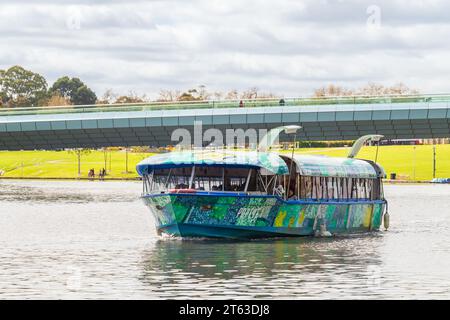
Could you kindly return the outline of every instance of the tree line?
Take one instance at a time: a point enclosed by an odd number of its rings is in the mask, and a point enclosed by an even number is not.
[[[322,97],[333,96],[339,97],[340,96],[372,96],[395,95],[404,95],[408,94],[412,95],[419,94],[419,91],[416,89],[412,89],[402,83],[400,83],[390,86],[385,86],[380,84],[372,83],[368,83],[368,84],[358,88],[348,88],[336,85],[330,84],[330,85],[321,87],[315,90],[313,96],[318,98]]]
[[[66,76],[58,78],[50,88],[45,78],[40,74],[27,70],[20,66],[13,66],[6,70],[0,70],[0,106],[14,108],[27,107],[64,105],[87,104],[93,104],[97,102],[97,97],[93,90],[89,89],[79,78]]]
[[[110,89],[105,92],[101,98],[81,80],[76,77],[63,76],[59,78],[50,86],[45,78],[39,74],[16,65],[4,70],[0,70],[0,107],[13,108],[45,106],[58,106],[104,104],[131,103],[149,102],[151,100],[145,95],[138,95],[132,91],[124,95],[116,94]],[[161,90],[156,101],[160,102],[183,101],[222,100],[232,100],[266,98],[283,98],[283,95],[276,94],[269,92],[264,92],[255,87],[242,91],[233,89],[225,92],[219,91],[208,91],[205,85],[200,86],[186,90]],[[412,89],[401,83],[391,86],[386,86],[369,82],[367,85],[354,89],[332,84],[315,89],[312,96],[318,98],[332,96],[376,95],[419,94],[418,90]]]

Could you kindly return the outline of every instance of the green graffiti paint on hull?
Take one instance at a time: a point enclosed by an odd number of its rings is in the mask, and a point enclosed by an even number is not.
[[[373,230],[378,230],[381,224],[385,204],[379,201],[359,203],[355,202],[332,203],[286,202],[276,197],[204,195],[192,194],[177,194],[165,195],[144,196],[144,201],[154,215],[157,227],[173,224],[184,224],[206,226],[229,227],[252,227],[271,228],[274,232],[291,233],[302,235],[313,234],[318,222],[324,223],[329,231],[333,233],[348,233],[356,231]]]

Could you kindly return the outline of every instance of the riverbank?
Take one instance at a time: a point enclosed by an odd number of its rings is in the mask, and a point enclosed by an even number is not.
[[[104,180],[135,180],[139,178],[135,170],[136,164],[153,153],[137,153],[118,150],[106,152],[94,150],[89,153],[81,155],[80,170],[82,175],[78,175],[78,160],[76,155],[65,151],[0,151],[0,179],[44,179],[53,180],[57,179],[66,180],[88,180],[88,171],[93,168],[96,174],[102,169],[106,168],[107,174]],[[394,183],[411,182],[429,182],[433,177],[433,146],[429,145],[421,146],[380,146],[377,160],[384,168],[389,178],[391,173],[396,173],[397,179]],[[450,145],[436,145],[436,168],[435,177],[444,178],[450,177]],[[295,150],[299,154],[315,154],[342,157],[347,155],[349,148],[342,147],[338,148],[307,148]],[[358,157],[363,159],[376,160],[376,147],[363,147]],[[280,153],[291,153],[287,150]],[[97,174],[95,180],[99,180]]]
[[[25,180],[34,181],[38,180],[47,181],[77,181],[100,182],[110,182],[141,181],[141,178],[137,176],[130,178],[123,177],[123,178],[112,177],[108,177],[102,180],[97,177],[93,179],[86,177],[73,178],[55,177],[1,177],[0,175],[0,180]],[[386,184],[437,184],[439,183],[434,183],[430,180],[399,180],[385,179],[382,181]]]
[[[139,181],[142,179],[138,176],[129,178],[125,177],[122,178],[118,177],[106,177],[103,179],[99,179],[98,176],[93,179],[88,177],[75,177],[71,178],[65,177],[10,177],[0,176],[0,180],[45,180],[52,181],[50,180],[72,181],[90,181],[95,182],[116,181]]]

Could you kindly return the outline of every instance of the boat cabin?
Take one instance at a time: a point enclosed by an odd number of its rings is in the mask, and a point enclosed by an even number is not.
[[[382,180],[385,176],[384,170],[374,162],[366,160],[322,156],[304,155],[294,155],[293,159],[289,157],[281,156],[292,169],[288,183],[285,184],[285,199],[290,200],[302,200],[306,199],[320,201],[339,201],[346,200],[359,201],[377,200],[384,199]]]
[[[143,178],[143,194],[180,193],[186,193],[217,194],[222,193],[250,195],[273,195],[288,201],[363,201],[383,199],[382,179],[385,175],[383,169],[372,161],[349,158],[341,158],[307,155],[294,155],[294,157],[267,152],[241,152],[221,150],[219,151],[194,151],[174,152],[152,156],[139,163],[137,167],[138,172]]]

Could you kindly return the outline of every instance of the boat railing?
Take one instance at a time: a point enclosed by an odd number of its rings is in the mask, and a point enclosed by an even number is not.
[[[267,196],[268,194],[264,192],[258,191],[240,191],[218,190],[208,190],[186,189],[168,189],[162,190],[153,190],[147,193],[143,192],[142,195],[144,196],[149,195],[172,194],[186,194],[209,195],[228,195],[249,196]]]
[[[385,203],[388,202],[384,199],[356,198],[328,198],[305,198],[285,199],[282,197],[277,195],[264,193],[265,192],[250,192],[228,191],[209,191],[190,189],[179,189],[177,190],[169,190],[153,191],[146,194],[142,194],[143,197],[163,195],[198,196],[216,196],[249,197],[270,197],[279,199],[281,201],[289,203],[306,203],[327,204],[325,203],[337,204],[341,203],[344,204],[373,203],[377,202],[377,203],[381,202]]]

